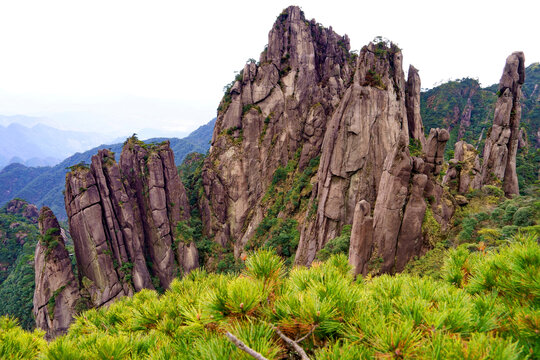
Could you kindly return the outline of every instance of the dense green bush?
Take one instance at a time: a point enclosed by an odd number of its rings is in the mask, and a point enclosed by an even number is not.
[[[403,274],[353,280],[346,255],[334,255],[325,262],[312,264],[311,268],[295,267],[287,275],[282,259],[268,251],[260,251],[250,255],[245,262],[245,270],[239,275],[212,274],[197,269],[180,280],[174,280],[169,290],[160,296],[154,291],[144,290],[131,297],[122,298],[106,309],[95,309],[84,312],[76,319],[68,334],[48,344],[42,340],[42,333],[26,333],[6,318],[0,320],[0,357],[26,359],[62,359],[251,359],[225,336],[229,333],[268,359],[294,358],[295,351],[282,340],[282,335],[297,342],[312,359],[418,358],[423,359],[523,359],[540,352],[538,341],[540,296],[537,280],[540,276],[540,247],[533,237],[518,236],[495,252],[472,252],[464,245],[451,252],[444,266],[444,281]]]

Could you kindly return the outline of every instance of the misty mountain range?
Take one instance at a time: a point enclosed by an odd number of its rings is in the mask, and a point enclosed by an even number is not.
[[[36,167],[57,165],[64,159],[78,152],[82,152],[103,144],[112,144],[124,141],[132,133],[126,134],[63,130],[45,124],[50,119],[22,115],[6,116],[0,115],[0,170],[10,164],[17,163],[27,166]],[[165,137],[183,138],[189,135],[188,132],[164,130],[147,127],[136,131],[138,137],[142,139]]]
[[[96,154],[98,150],[106,148],[120,155],[125,137],[120,140],[118,138],[114,144],[100,145],[84,152],[77,152],[53,166],[42,166],[38,167],[30,166],[19,163],[13,163],[6,166],[0,171],[0,206],[14,198],[21,198],[40,207],[44,205],[48,206],[62,219],[66,217],[62,192],[64,188],[65,175],[69,167],[82,162],[90,163],[92,156]],[[210,146],[210,142],[215,122],[215,118],[205,125],[201,126],[186,137],[180,139],[171,137],[165,138],[152,138],[144,141],[148,143],[157,142],[169,139],[171,148],[174,152],[176,164],[180,165],[186,155],[192,152],[206,153]],[[61,138],[53,138],[49,140],[40,140],[44,143],[48,141],[52,144],[60,143]],[[89,133],[64,132],[66,136],[72,133],[73,138]],[[31,129],[46,128],[43,137],[50,136],[46,131],[53,128],[34,126]],[[27,127],[21,126],[8,126],[7,128],[21,128],[30,129]],[[0,142],[2,150],[7,147],[4,142]],[[11,143],[16,143],[18,138],[13,138]]]
[[[89,132],[71,131],[62,130],[40,123],[40,118],[21,116],[0,116],[0,169],[11,163],[19,163],[28,166],[52,166],[57,164],[67,157],[77,152],[81,152],[104,143],[111,143],[120,141],[118,135]]]

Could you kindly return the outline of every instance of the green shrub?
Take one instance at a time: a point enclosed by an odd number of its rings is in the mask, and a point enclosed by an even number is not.
[[[348,256],[349,250],[352,225],[345,225],[342,230],[340,236],[337,237],[328,241],[328,243],[321,249],[317,255],[317,259],[324,261],[328,259],[335,254],[347,254]]]
[[[515,205],[511,204],[507,205],[509,206],[506,206],[504,215],[503,216],[502,220],[507,223],[512,221],[515,213],[518,209]]]
[[[43,332],[25,332],[12,320],[0,317],[0,358],[13,359],[171,359],[251,359],[248,355],[231,343],[224,333],[229,332],[268,359],[296,358],[294,351],[277,335],[276,328],[292,339],[302,339],[299,343],[312,358],[323,359],[413,358],[426,359],[532,359],[540,350],[538,338],[540,247],[534,236],[517,235],[496,251],[472,251],[464,245],[450,251],[443,267],[443,280],[402,274],[354,279],[345,254],[332,255],[326,262],[314,262],[310,268],[295,267],[285,274],[282,260],[270,251],[255,252],[247,257],[245,271],[239,275],[226,275],[197,270],[172,282],[168,291],[161,295],[154,291],[144,290],[131,297],[122,298],[106,308],[88,310],[77,317],[67,334],[48,343],[43,340]]]
[[[513,218],[513,224],[517,226],[529,226],[534,224],[534,212],[532,207],[524,207],[520,208],[514,213]]]
[[[504,196],[504,191],[498,187],[491,185],[486,185],[482,187],[482,191],[485,195],[489,195],[498,197],[500,198]]]

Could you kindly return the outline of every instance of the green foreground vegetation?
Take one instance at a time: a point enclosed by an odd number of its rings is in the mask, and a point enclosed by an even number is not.
[[[251,359],[225,336],[231,334],[268,359],[294,358],[294,351],[278,333],[293,340],[306,351],[310,358],[343,360],[375,358],[394,359],[416,358],[435,359],[514,359],[537,358],[540,353],[540,248],[535,235],[516,234],[498,249],[474,251],[463,245],[448,252],[439,279],[406,274],[386,275],[353,279],[346,255],[332,255],[326,262],[314,263],[311,268],[297,267],[287,270],[282,259],[270,250],[256,251],[246,258],[244,271],[239,274],[219,274],[198,270],[172,283],[171,288],[162,295],[150,290],[145,290],[116,302],[107,309],[92,309],[81,314],[73,324],[68,334],[49,343],[44,340],[42,331],[26,332],[12,319],[4,317],[0,321],[0,358],[15,359]]]

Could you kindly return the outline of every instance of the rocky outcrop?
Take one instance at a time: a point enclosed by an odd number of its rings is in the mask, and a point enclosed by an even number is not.
[[[145,242],[152,264],[152,272],[158,277],[163,288],[167,288],[179,269],[183,272],[189,272],[198,266],[198,253],[191,239],[180,239],[176,228],[181,221],[187,221],[189,217],[189,206],[186,193],[174,162],[174,156],[168,142],[155,146],[148,146],[129,139],[122,152],[119,164],[128,185],[128,193],[130,200],[140,211]]]
[[[446,147],[446,143],[449,139],[449,132],[444,129],[435,128],[437,129],[430,129],[430,133],[426,142],[425,154],[426,168],[426,173],[430,173],[436,176],[440,173],[443,164],[445,147]]]
[[[37,327],[46,331],[46,338],[51,339],[66,332],[75,314],[75,307],[80,297],[77,280],[74,275],[70,258],[65,246],[64,240],[61,234],[60,226],[55,216],[49,208],[43,207],[40,212],[39,219],[39,229],[42,236],[36,246],[34,263],[35,269],[35,288],[33,304],[33,310]]]
[[[189,218],[189,206],[184,187],[180,181],[168,141],[158,145],[145,145],[132,136],[124,146],[119,164],[114,160],[114,154],[107,150],[100,150],[92,159],[90,167],[76,166],[66,176],[66,186],[65,199],[71,234],[74,241],[80,284],[89,297],[92,306],[102,306],[119,297],[129,295],[144,288],[153,289],[156,285],[166,289],[179,271],[187,272],[198,266],[198,253],[191,239],[183,239],[176,228]]]
[[[368,262],[371,256],[373,240],[373,218],[371,215],[371,205],[366,200],[362,200],[357,203],[355,210],[351,233],[349,253],[349,263],[353,269],[355,275],[361,274],[365,276],[368,272]]]
[[[120,266],[126,262],[125,254],[126,244],[120,244],[110,237],[118,232],[114,228],[111,235],[105,208],[109,205],[110,197],[106,198],[95,170],[103,164],[118,166],[104,159],[113,156],[105,149],[94,157],[91,167],[87,168],[81,166],[66,174],[66,189],[65,193],[66,209],[68,215],[70,231],[74,244],[80,283],[90,295],[92,305],[97,307],[105,305],[119,297],[133,294],[131,285],[123,272],[120,271]]]
[[[426,206],[423,196],[423,192],[427,179],[427,175],[418,173],[424,169],[423,161],[418,158],[410,157],[406,135],[402,133],[391,155],[387,157],[384,165],[374,212],[374,236],[372,246],[376,247],[373,253],[373,257],[382,259],[381,272],[395,272],[396,262],[399,258],[399,264],[403,266],[415,251],[416,245],[420,246],[422,238],[421,225],[425,214]],[[416,174],[413,175],[413,168]]]
[[[375,202],[385,160],[396,144],[399,135],[402,131],[408,143],[407,114],[405,104],[404,76],[401,65],[401,52],[395,45],[381,42],[367,45],[360,51],[353,82],[344,94],[343,98],[328,124],[322,147],[320,164],[317,176],[317,187],[313,194],[313,201],[317,202],[317,211],[315,219],[307,223],[303,228],[295,261],[300,264],[308,264],[312,262],[317,252],[331,239],[339,235],[341,228],[344,224],[352,224],[356,203],[363,198],[371,204]]]
[[[504,193],[508,196],[519,193],[516,169],[516,157],[519,139],[519,125],[521,117],[521,88],[525,80],[525,61],[523,52],[514,52],[507,59],[499,85],[498,96],[495,109],[493,125],[486,139],[483,155],[483,160],[481,171],[474,181],[474,187],[479,188],[486,184],[495,183],[502,180]]]
[[[269,35],[268,48],[261,54],[260,63],[249,62],[228,89],[220,105],[211,148],[202,170],[205,196],[199,201],[207,234],[224,247],[233,246],[235,255],[239,256],[261,222],[268,214],[268,205],[263,198],[278,167],[291,164],[301,171],[311,159],[321,156],[317,173],[310,180],[311,199],[304,214],[293,214],[299,223],[300,237],[295,259],[296,264],[310,264],[329,240],[339,235],[344,225],[353,224],[350,260],[357,273],[365,273],[370,258],[377,242],[385,247],[387,262],[383,271],[401,269],[410,257],[417,254],[422,246],[422,220],[426,209],[425,192],[442,197],[443,191],[436,178],[442,167],[444,148],[449,135],[446,130],[434,129],[427,142],[424,136],[420,108],[420,79],[417,70],[411,65],[407,82],[402,69],[402,54],[397,46],[381,39],[364,47],[357,56],[349,52],[348,39],[305,19],[299,7],[288,7],[278,18]],[[410,138],[414,139],[417,151],[426,153],[425,160],[411,157],[408,148]],[[437,202],[436,216],[440,219],[448,217],[443,204]],[[383,227],[388,233],[388,241],[376,238]],[[374,205],[383,207],[377,210],[379,225],[370,212]],[[406,255],[396,263],[395,254],[398,248]],[[384,202],[393,212],[383,215]],[[278,218],[287,216],[283,210],[279,210]],[[393,196],[401,190],[403,196],[398,199]],[[383,182],[383,168],[388,174]],[[400,135],[399,152],[395,153]],[[401,181],[404,189],[398,188]]]
[[[477,150],[472,145],[462,141],[458,141],[454,146],[454,157],[449,162],[449,167],[443,179],[443,184],[448,185],[450,189],[455,191],[460,194],[464,194],[468,193],[472,186],[474,179],[480,171],[480,164]]]
[[[261,54],[259,63],[249,62],[226,92],[220,105],[210,151],[202,169],[204,196],[201,202],[201,211],[207,234],[212,236],[221,246],[234,245],[235,253],[238,257],[263,217],[266,209],[261,200],[277,168],[286,165],[288,161],[297,157],[298,168],[302,169],[315,157],[319,155],[328,121],[339,104],[352,78],[354,70],[354,55],[349,52],[349,38],[337,34],[330,28],[324,28],[313,20],[307,21],[299,7],[289,7],[279,15],[268,36],[268,48]]]
[[[21,199],[13,199],[6,204],[6,212],[12,214],[16,214],[21,215],[27,219],[34,224],[38,222],[38,217],[39,213],[37,207],[33,204],[29,204],[28,202]]]
[[[409,134],[410,138],[419,141],[423,149],[426,145],[426,140],[424,134],[424,129],[420,112],[420,103],[421,81],[417,70],[413,65],[409,65],[408,76],[406,87],[406,99],[407,118]]]

